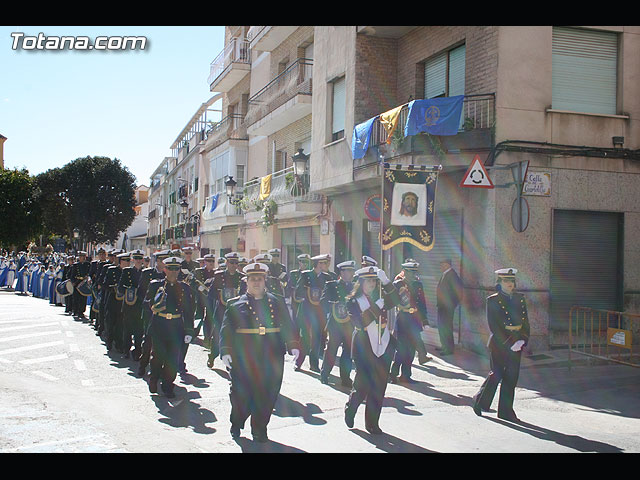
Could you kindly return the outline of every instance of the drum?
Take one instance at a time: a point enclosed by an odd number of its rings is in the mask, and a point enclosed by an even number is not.
[[[90,296],[92,292],[89,277],[87,277],[79,283],[77,287],[76,287],[78,292],[82,295],[86,297]]]
[[[72,294],[74,290],[73,284],[72,284],[71,280],[68,279],[58,283],[56,287],[56,292],[60,295],[64,297],[65,297]]]

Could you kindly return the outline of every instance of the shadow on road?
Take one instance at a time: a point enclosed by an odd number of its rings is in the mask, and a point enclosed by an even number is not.
[[[565,434],[542,427],[521,421],[517,423],[513,423],[496,418],[486,417],[481,417],[499,424],[501,424],[513,429],[533,436],[539,439],[553,442],[566,447],[582,452],[605,453],[621,453],[623,450],[615,446],[602,442],[587,439],[580,436]]]
[[[351,429],[350,431],[356,434],[372,444],[377,448],[388,453],[437,453],[432,451],[385,433],[378,435],[369,434],[368,432],[357,429]]]

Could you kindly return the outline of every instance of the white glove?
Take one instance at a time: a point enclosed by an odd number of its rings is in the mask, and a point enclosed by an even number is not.
[[[382,310],[384,307],[384,300],[381,298],[377,300],[376,301],[375,303],[378,308]]]
[[[385,272],[381,269],[378,269],[377,273],[377,277],[379,278],[383,285],[385,285],[389,283],[390,281],[387,276]]]
[[[291,351],[294,358],[293,359],[294,363],[297,362],[298,358],[299,358],[300,352],[298,349],[292,349]]]
[[[185,268],[180,268],[181,272],[185,275],[189,275],[190,272],[191,271]]]
[[[232,360],[231,359],[231,355],[227,354],[222,356],[222,360],[224,364],[227,369],[231,369]]]
[[[367,298],[363,295],[359,297],[357,297],[357,301],[359,305],[361,311],[363,312],[370,307],[370,304]]]
[[[189,344],[187,343],[191,343],[192,337],[191,335],[185,335],[184,339],[184,343]]]
[[[511,350],[515,352],[520,351],[522,347],[524,344],[524,340],[518,340],[511,346]]]

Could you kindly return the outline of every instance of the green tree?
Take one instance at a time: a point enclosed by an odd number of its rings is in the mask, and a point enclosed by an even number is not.
[[[60,197],[67,207],[67,233],[71,239],[75,228],[80,231],[80,239],[91,242],[115,242],[120,232],[129,227],[135,218],[135,178],[127,168],[121,164],[120,160],[106,157],[94,157],[88,156],[71,161],[62,168]]]
[[[36,188],[34,179],[29,174],[28,170],[23,168],[22,170],[14,169],[0,169],[0,246],[7,248],[13,245],[19,246],[34,238],[41,230],[42,211],[37,200],[35,193]]]

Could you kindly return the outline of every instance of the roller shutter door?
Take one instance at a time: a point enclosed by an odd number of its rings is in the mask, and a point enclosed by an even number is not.
[[[568,313],[573,305],[609,310],[620,310],[622,301],[622,264],[621,247],[623,235],[623,213],[566,210],[554,210],[551,276],[550,288],[551,292],[551,305],[550,330],[568,330]]]
[[[436,212],[434,223],[434,246],[430,251],[426,252],[414,247],[410,249],[414,259],[420,263],[419,272],[425,293],[430,326],[437,326],[437,299],[436,292],[438,283],[442,274],[439,265],[440,261],[448,258],[452,260],[452,266],[457,273],[461,275],[462,245],[462,210]],[[457,308],[454,318],[454,327],[457,331],[457,322],[460,316],[460,308]]]

